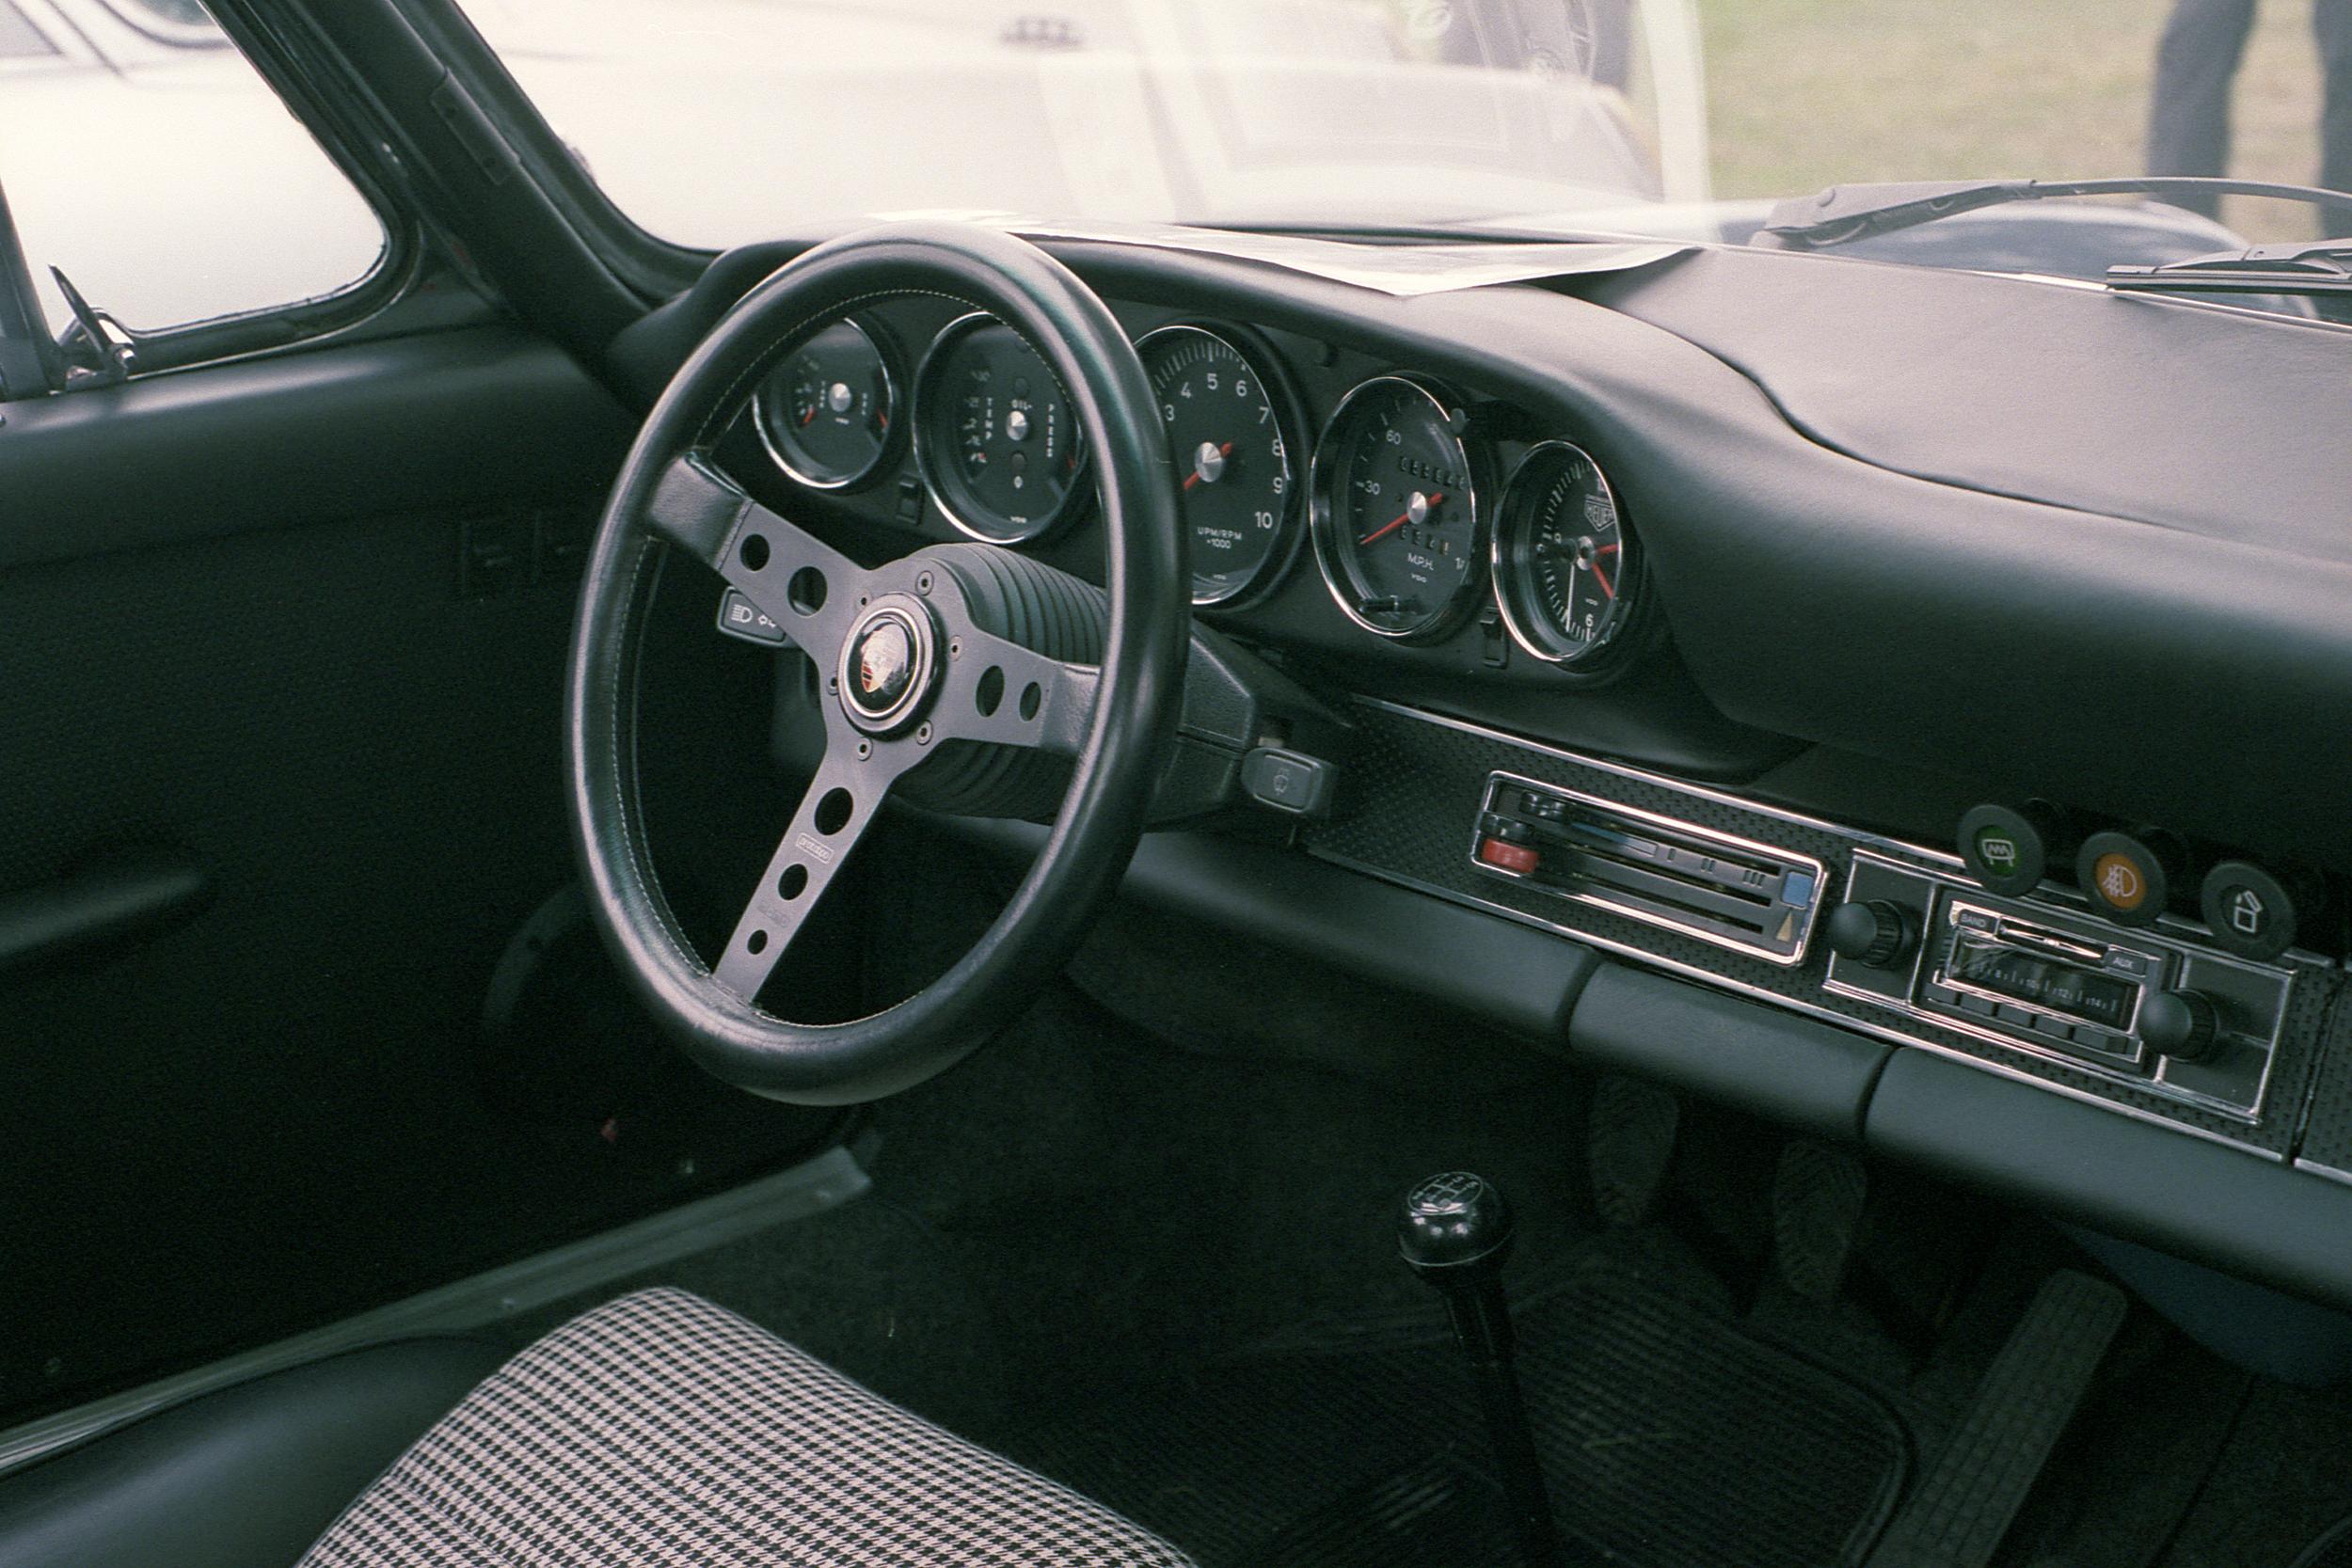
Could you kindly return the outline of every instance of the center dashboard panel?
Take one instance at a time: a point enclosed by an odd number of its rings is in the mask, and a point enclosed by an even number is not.
[[[2149,927],[2120,927],[2055,886],[2023,898],[1989,894],[1953,854],[1880,837],[1710,788],[1389,704],[1364,701],[1346,808],[1307,832],[1311,852],[1354,869],[1556,932],[1639,962],[1905,1046],[1917,1048],[2280,1161],[2294,1151],[2341,975],[2329,962],[2296,951],[2262,963],[2226,952],[2192,922],[2167,916]]]

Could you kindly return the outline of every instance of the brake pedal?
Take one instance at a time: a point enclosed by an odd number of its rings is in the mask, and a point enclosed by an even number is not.
[[[1867,1175],[1860,1159],[1850,1150],[1799,1139],[1785,1146],[1779,1157],[1772,1193],[1774,1262],[1783,1283],[1801,1299],[1820,1303],[1836,1295],[1861,1228],[1868,1190]]]
[[[1677,1144],[1680,1105],[1674,1092],[1645,1081],[1616,1074],[1603,1074],[1596,1084],[1591,1105],[1587,1150],[1589,1174],[1596,1210],[1605,1224],[1623,1227],[1637,1225],[1647,1217],[1664,1182]]]
[[[1865,1568],[1986,1568],[2090,1386],[2094,1373],[2125,1317],[2126,1297],[2110,1283],[2063,1269],[2045,1279],[2029,1307],[1980,1383],[1974,1400],[1937,1462],[1891,1522]]]

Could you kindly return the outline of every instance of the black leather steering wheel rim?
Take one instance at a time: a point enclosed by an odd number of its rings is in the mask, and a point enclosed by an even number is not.
[[[1188,580],[1172,470],[1153,398],[1134,348],[1105,306],[1065,267],[1031,245],[1000,231],[946,223],[907,223],[869,230],[818,247],[753,289],[698,346],[654,405],[614,483],[584,572],[568,670],[564,727],[571,827],[591,909],[605,942],[639,997],[700,1064],[719,1077],[764,1096],[808,1104],[847,1104],[888,1095],[944,1070],[983,1041],[1064,964],[1132,857],[1179,707],[1189,629]],[[706,967],[679,931],[648,860],[635,779],[635,634],[664,543],[767,594],[798,641],[803,628],[746,563],[755,529],[766,575],[807,559],[851,579],[852,566],[724,483],[703,457],[764,372],[817,327],[877,299],[912,293],[946,295],[989,312],[1022,335],[1059,377],[1091,451],[1106,546],[1108,615],[1098,682],[1079,667],[1041,666],[1050,697],[1036,722],[1067,735],[1073,771],[1045,846],[985,936],[935,983],[894,1007],[849,1023],[802,1025],[776,1017],[720,980],[739,951]],[[1000,719],[977,720],[944,656],[998,648],[977,630],[957,631],[950,572],[922,572],[922,604],[888,565],[873,569],[873,593],[940,616],[943,683],[933,712],[945,734],[950,708],[992,739],[1018,726],[1009,704]],[[850,703],[828,704],[844,781],[912,744],[912,729],[886,736],[834,724]],[[795,843],[824,850],[806,828],[790,829],[738,938],[756,942],[760,899],[780,910],[771,884],[817,871],[816,902],[832,859],[791,865]],[[1030,666],[1009,646],[997,653],[1017,682]],[[859,832],[879,794],[857,787]],[[824,618],[875,613],[844,603],[821,610]],[[1047,570],[1020,558],[983,565]],[[1075,716],[1098,688],[1081,730]]]

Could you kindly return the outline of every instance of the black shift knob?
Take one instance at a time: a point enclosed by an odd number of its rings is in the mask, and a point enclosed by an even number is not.
[[[1499,1268],[1512,1242],[1515,1228],[1509,1207],[1498,1189],[1479,1176],[1463,1170],[1433,1175],[1415,1185],[1405,1196],[1398,1219],[1399,1249],[1406,1262],[1427,1278],[1435,1272],[1486,1263]]]
[[[1512,1213],[1500,1190],[1474,1173],[1454,1170],[1427,1178],[1406,1193],[1398,1217],[1398,1244],[1404,1259],[1417,1275],[1440,1292],[1483,1408],[1522,1563],[1529,1568],[1557,1568],[1563,1559],[1534,1436],[1512,1365],[1514,1334],[1501,1272],[1515,1235]]]

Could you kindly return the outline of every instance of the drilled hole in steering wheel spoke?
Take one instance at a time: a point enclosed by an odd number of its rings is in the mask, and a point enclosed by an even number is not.
[[[823,574],[815,566],[803,566],[794,573],[788,580],[787,590],[787,601],[795,611],[804,616],[813,616],[822,610],[828,592],[828,583]]]
[[[747,951],[755,956],[764,952],[769,944],[769,933],[764,929],[755,929],[749,935],[746,942]]]
[[[847,789],[837,787],[828,791],[819,800],[811,817],[818,832],[830,836],[837,833],[847,825],[853,812],[854,800]]]
[[[779,878],[777,891],[779,897],[787,902],[796,899],[805,890],[809,880],[809,873],[806,865],[796,863],[787,867]]]
[[[979,678],[975,695],[976,708],[981,717],[991,717],[996,712],[1002,701],[1007,682],[1001,666],[991,665]]]
[[[739,559],[747,569],[754,572],[761,571],[770,560],[771,550],[767,537],[758,533],[750,533],[743,538],[738,548]]]
[[[1031,682],[1024,689],[1019,700],[1018,709],[1022,721],[1031,721],[1036,718],[1041,705],[1042,689],[1039,683]]]

